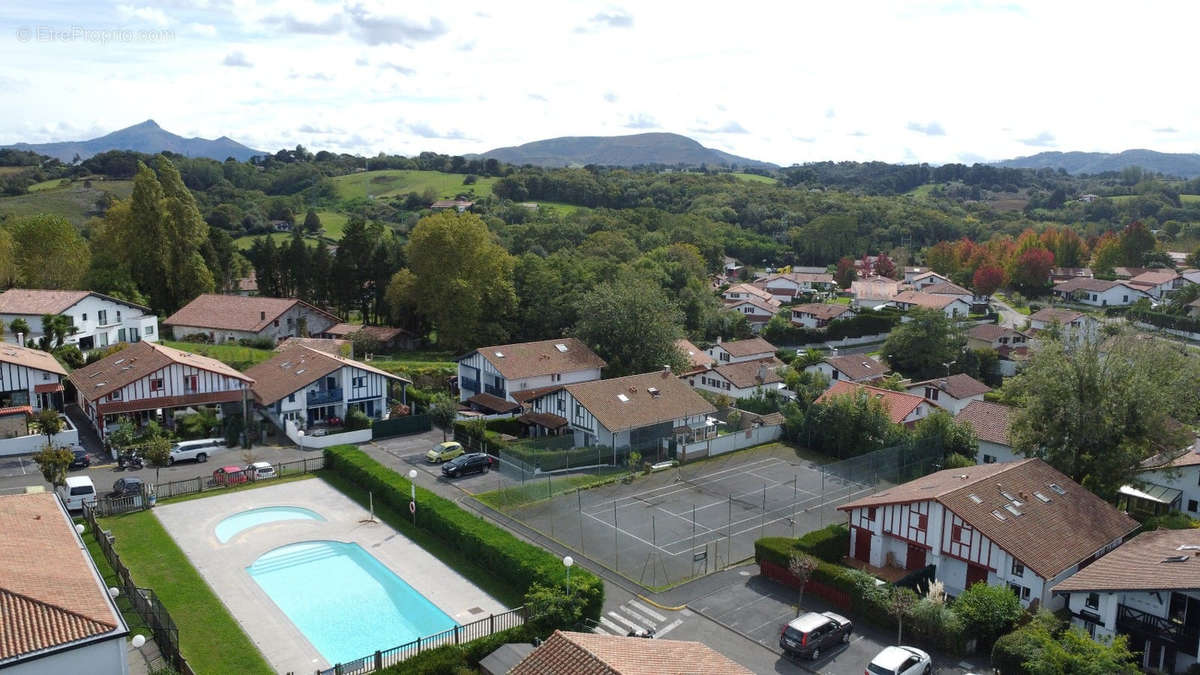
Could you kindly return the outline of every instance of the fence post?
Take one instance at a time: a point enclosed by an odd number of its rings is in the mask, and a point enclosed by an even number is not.
[[[382,656],[381,651],[377,650],[374,655],[374,666],[375,670],[381,670],[383,666],[382,665]]]
[[[494,613],[489,615],[489,634],[495,633],[495,629],[494,622],[495,617]]]
[[[459,645],[459,626],[456,624],[454,627],[454,641],[455,645]]]
[[[417,653],[420,654],[421,652],[421,639],[418,635],[416,642],[417,642]]]

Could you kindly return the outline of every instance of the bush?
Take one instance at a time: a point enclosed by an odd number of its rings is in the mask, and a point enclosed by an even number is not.
[[[371,420],[363,411],[356,409],[351,409],[347,414],[344,422],[344,426],[347,431],[352,431],[370,428],[371,424]]]
[[[1158,529],[1187,529],[1200,528],[1200,521],[1178,511],[1172,511],[1168,513],[1156,516],[1151,516],[1143,520],[1142,531],[1150,531]]]
[[[275,348],[276,344],[274,340],[270,338],[241,338],[237,341],[240,346],[258,349],[271,350]]]
[[[208,334],[204,333],[194,333],[186,335],[179,339],[180,341],[185,342],[203,344],[209,344],[212,342]]]
[[[523,625],[508,630],[499,632],[461,645],[447,645],[423,652],[404,661],[378,672],[384,675],[399,675],[411,673],[427,673],[448,674],[475,667],[484,658],[504,644],[530,642],[536,637],[546,637],[537,634],[527,626]]]
[[[944,469],[967,468],[976,466],[976,462],[972,459],[961,454],[956,453],[952,453],[946,457]]]
[[[993,586],[983,582],[977,582],[957,597],[952,606],[954,610],[962,619],[967,630],[983,644],[991,644],[1001,635],[1007,632],[1023,613],[1019,598],[1009,589],[1002,586]]]
[[[72,369],[77,369],[86,365],[86,358],[77,346],[72,344],[66,344],[54,349],[52,353],[58,360],[67,366]]]
[[[848,527],[844,524],[836,523],[808,533],[798,539],[797,544],[798,548],[826,562],[837,563],[849,552],[850,534]]]

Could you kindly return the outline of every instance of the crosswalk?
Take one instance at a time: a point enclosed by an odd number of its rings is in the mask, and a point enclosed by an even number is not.
[[[630,600],[614,610],[607,611],[599,618],[599,625],[593,628],[593,633],[625,636],[632,632],[644,634],[653,629],[655,638],[662,638],[683,623],[683,618],[670,619],[658,610],[636,600]]]

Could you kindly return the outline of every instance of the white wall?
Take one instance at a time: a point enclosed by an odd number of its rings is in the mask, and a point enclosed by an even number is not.
[[[78,344],[81,339],[92,336],[95,348],[117,343],[120,328],[138,327],[139,338],[151,341],[158,340],[157,317],[152,314],[148,315],[138,308],[91,294],[62,313],[71,318],[78,332],[65,338],[66,343]],[[15,318],[23,318],[30,325],[30,334],[26,335],[26,339],[35,339],[42,336],[41,315],[0,314],[0,318],[8,327]],[[16,343],[16,335],[6,331],[3,340]],[[105,323],[99,321],[101,311],[105,311]],[[145,331],[147,327],[151,328],[151,334],[147,335]]]
[[[1011,446],[1003,445],[987,441],[979,440],[979,450],[976,457],[977,464],[983,464],[985,454],[995,458],[995,462],[1002,463],[1024,459],[1024,457],[1016,453]]]
[[[511,395],[513,391],[520,391],[562,384],[562,385],[581,382],[592,381],[601,379],[601,368],[592,368],[558,374],[560,378],[556,380],[551,374],[512,380],[508,382],[507,391],[509,395],[507,400],[514,400]]]
[[[107,640],[26,662],[20,662],[5,666],[5,675],[47,675],[70,674],[107,675],[128,675],[129,669],[126,657],[126,641],[124,637]]]
[[[306,319],[305,332],[309,335],[323,333],[335,323],[327,317],[297,303],[278,317],[259,332],[219,329],[181,325],[172,326],[175,338],[180,339],[193,334],[209,335],[215,343],[235,342],[241,339],[271,339],[278,342],[286,337],[301,337],[300,318]]]
[[[1175,477],[1168,477],[1167,471],[1152,471],[1139,474],[1140,479],[1162,486],[1178,489],[1182,491],[1180,509],[1194,518],[1200,518],[1200,512],[1188,510],[1190,500],[1196,500],[1200,508],[1200,465],[1193,465],[1177,468]],[[1188,452],[1195,452],[1192,448]]]
[[[775,440],[781,437],[783,428],[779,425],[770,425],[741,430],[711,439],[689,444],[678,446],[677,451],[678,458],[682,462],[707,456],[713,456]]]
[[[298,433],[298,429],[294,423],[289,420],[285,424],[285,433],[290,440],[305,450],[321,449],[340,444],[356,444],[369,442],[372,438],[372,430],[368,428],[359,430],[321,436],[313,436],[307,433],[302,436]]]
[[[0,456],[10,456],[28,454],[40,451],[46,443],[46,437],[40,433],[17,437],[0,439]],[[62,417],[64,424],[64,430],[53,436],[53,442],[56,447],[65,447],[79,443],[78,431],[66,417]]]

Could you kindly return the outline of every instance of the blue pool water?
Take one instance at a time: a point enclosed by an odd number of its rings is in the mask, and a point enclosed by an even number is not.
[[[310,541],[286,545],[263,554],[246,570],[330,664],[342,663],[452,628],[456,622],[357,544],[326,541]]]
[[[304,519],[311,520],[325,520],[322,516],[306,508],[287,506],[271,506],[244,511],[224,519],[215,527],[215,534],[220,542],[225,543],[241,531],[266,523],[284,520]]]

